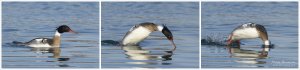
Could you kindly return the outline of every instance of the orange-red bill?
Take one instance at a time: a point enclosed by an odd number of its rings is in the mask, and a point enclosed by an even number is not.
[[[227,45],[230,45],[232,42],[232,40],[228,40],[227,43]]]
[[[172,51],[176,50],[176,46],[173,40],[170,40],[173,46],[173,50]]]
[[[69,32],[73,33],[78,34],[78,33],[70,29]]]
[[[230,38],[232,38],[232,34],[230,35],[229,36],[227,41],[227,45],[230,45],[232,43],[232,39]]]

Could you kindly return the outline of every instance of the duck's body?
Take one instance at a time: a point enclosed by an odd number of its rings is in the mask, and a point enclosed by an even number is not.
[[[144,22],[146,23],[143,23],[133,26],[126,34],[123,38],[122,43],[122,45],[138,45],[140,41],[141,42],[142,41],[150,35],[150,33],[154,32],[155,31],[160,31],[171,41],[174,46],[175,46],[174,41],[173,43],[173,38],[172,34],[169,30],[165,25],[157,25],[153,23],[148,22]]]
[[[158,31],[159,29],[157,28],[162,28],[160,29],[161,31],[163,27],[152,23],[142,23],[134,26],[127,32],[122,41],[122,45],[138,45],[138,43],[142,41],[150,35],[150,33],[155,32],[153,31]]]
[[[32,47],[53,47],[49,44],[53,43],[52,40],[54,39],[44,38],[36,38],[28,42],[26,42],[26,45]]]
[[[65,32],[71,32],[75,33],[75,32],[71,30],[68,26],[64,25],[61,25],[61,26],[57,28],[54,36],[52,39],[48,38],[37,38],[33,39],[28,42],[22,43],[18,43],[21,44],[31,47],[60,47],[61,41],[61,34]]]
[[[266,30],[263,25],[252,23],[247,23],[242,25],[241,25],[234,29],[230,35],[229,36],[227,42],[229,43],[227,43],[228,45],[233,43],[234,42],[240,43],[239,41],[243,39],[246,39],[259,38],[264,42],[264,45],[270,45],[270,40],[269,42],[268,35]]]

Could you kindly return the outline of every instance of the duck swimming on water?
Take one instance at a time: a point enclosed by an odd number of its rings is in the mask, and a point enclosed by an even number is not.
[[[77,33],[70,29],[67,25],[62,25],[60,26],[56,29],[53,39],[52,37],[52,39],[48,38],[37,38],[33,39],[28,42],[22,43],[23,42],[18,42],[14,41],[13,43],[21,45],[23,45],[31,47],[60,47],[61,41],[61,34],[66,32],[75,33]]]

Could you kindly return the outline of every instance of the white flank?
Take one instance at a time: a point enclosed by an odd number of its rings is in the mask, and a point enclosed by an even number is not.
[[[52,47],[47,43],[42,43],[43,39],[42,38],[40,39],[34,39],[36,40],[32,42],[27,46],[32,47]]]
[[[234,31],[233,34],[233,39],[235,40],[244,39],[255,38],[259,37],[259,34],[257,30],[255,29],[257,28],[245,28],[243,29],[239,29]]]
[[[44,44],[40,43],[42,44],[31,44],[27,46],[34,47],[53,47],[51,46],[47,43],[48,44]]]
[[[131,31],[132,32],[129,34],[123,39],[122,43],[123,45],[132,44],[136,44],[143,40],[147,37],[148,37],[151,32],[151,31],[148,30],[148,29],[141,26],[139,26],[139,27]]]

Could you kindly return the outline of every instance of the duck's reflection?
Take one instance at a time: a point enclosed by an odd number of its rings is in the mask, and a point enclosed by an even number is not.
[[[259,50],[252,50],[242,49],[239,47],[237,47],[227,46],[229,52],[231,57],[234,58],[238,58],[238,60],[235,60],[235,62],[249,64],[265,64],[268,62],[261,60],[258,59],[264,59],[268,58],[268,54],[270,50],[270,48],[272,48],[271,46],[263,45],[261,49],[262,50],[257,51]],[[246,46],[241,46],[244,47],[248,47]]]
[[[32,48],[31,51],[38,53],[50,53],[54,55],[47,57],[50,58],[56,58],[58,62],[59,61],[67,61],[70,59],[68,58],[62,58],[60,54],[61,54],[61,49],[58,47],[48,48],[44,47],[41,47],[37,48]]]
[[[173,55],[173,51],[169,51],[159,52],[161,53],[157,52],[150,52],[152,51],[142,49],[140,46],[122,46],[122,49],[126,52],[124,53],[128,56],[127,58],[134,60],[161,60],[165,61],[168,60],[172,60],[171,56]]]
[[[69,65],[63,62],[65,61],[69,61],[70,58],[62,58],[61,55],[61,51],[60,47],[47,48],[45,47],[41,47],[39,48],[32,48],[31,51],[38,53],[49,53],[54,54],[52,56],[48,56],[48,58],[54,58],[57,60],[55,61],[45,61],[48,62],[59,62],[59,64],[57,64],[57,66],[62,67],[69,67]]]

